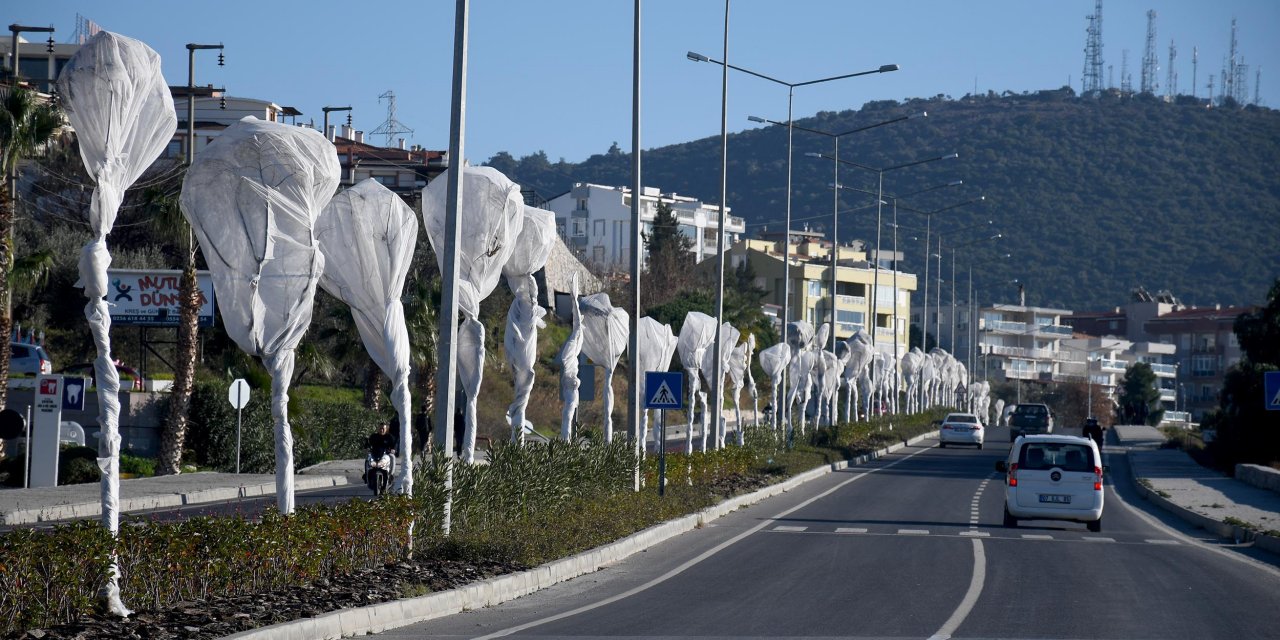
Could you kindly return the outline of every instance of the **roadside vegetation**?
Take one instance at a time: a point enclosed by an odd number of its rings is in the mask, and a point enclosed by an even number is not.
[[[337,506],[305,506],[287,518],[272,510],[256,522],[240,516],[200,517],[170,524],[125,517],[117,545],[125,602],[140,611],[132,625],[162,619],[167,611],[217,597],[271,592],[319,583],[355,572],[391,570],[392,566],[450,561],[514,571],[578,553],[822,465],[864,454],[932,430],[944,409],[916,415],[879,419],[808,431],[790,451],[769,427],[749,428],[746,446],[667,456],[667,495],[657,496],[657,458],[650,454],[643,463],[644,490],[632,492],[633,459],[626,443],[605,444],[595,439],[522,445],[498,444],[490,453],[490,465],[455,466],[451,535],[442,535],[444,457],[437,455],[420,460],[415,483],[420,490],[415,497],[390,496],[371,502],[356,499]],[[105,580],[112,543],[105,530],[92,520],[46,530],[21,529],[0,536],[0,633],[17,634],[27,629],[67,625],[95,616],[96,592]],[[420,593],[425,587],[409,586],[399,591]]]

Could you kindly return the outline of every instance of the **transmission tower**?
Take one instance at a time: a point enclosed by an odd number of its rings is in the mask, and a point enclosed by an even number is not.
[[[1197,93],[1198,58],[1198,47],[1193,47],[1192,68],[1193,66],[1192,93],[1192,97],[1196,97]]]
[[[1157,12],[1150,9],[1147,13],[1147,26],[1146,41],[1140,74],[1141,92],[1154,95],[1158,92],[1158,67],[1156,49],[1156,22]]]
[[[1132,89],[1131,75],[1128,71],[1128,49],[1122,49],[1121,74],[1121,84],[1120,89],[1123,94],[1132,94]]]
[[[1175,68],[1175,62],[1177,55],[1177,48],[1174,40],[1171,40],[1168,52],[1168,63],[1166,83],[1166,95],[1171,99],[1175,98],[1177,94],[1177,74]]]
[[[1103,90],[1102,81],[1103,60],[1102,53],[1103,49],[1102,38],[1102,0],[1096,0],[1094,13],[1085,17],[1089,23],[1086,30],[1087,38],[1085,50],[1086,56],[1082,78],[1083,94],[1097,93]]]
[[[1254,97],[1253,104],[1257,106],[1261,105],[1260,91],[1261,77],[1261,66],[1259,66],[1255,73],[1254,92]]]
[[[411,135],[414,131],[396,119],[396,98],[392,90],[388,90],[379,96],[379,102],[386,100],[388,104],[388,115],[386,120],[370,133],[371,136],[386,136],[386,147],[392,147],[396,137],[406,133]]]
[[[1228,97],[1235,98],[1235,80],[1237,76],[1237,20],[1233,17],[1231,24],[1231,31],[1228,60],[1224,66],[1222,78],[1222,93],[1223,97]]]

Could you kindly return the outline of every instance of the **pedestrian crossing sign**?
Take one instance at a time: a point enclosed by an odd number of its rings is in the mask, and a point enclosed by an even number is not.
[[[1280,371],[1268,371],[1264,373],[1264,391],[1266,407],[1267,410],[1280,411]]]
[[[683,374],[679,372],[666,372],[650,371],[645,373],[645,409],[682,409],[682,392]]]

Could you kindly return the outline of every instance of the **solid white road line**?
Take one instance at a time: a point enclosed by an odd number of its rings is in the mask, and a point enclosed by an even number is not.
[[[985,583],[985,551],[981,540],[976,538],[972,540],[974,555],[974,569],[967,592],[957,608],[944,624],[931,636],[929,640],[948,640],[968,616],[976,604]]]
[[[915,452],[906,455],[881,467],[866,470],[813,497],[770,518],[764,520],[755,526],[691,559],[662,575],[636,587],[605,599],[564,612],[498,631],[475,639],[486,640],[505,636],[592,610],[624,599],[660,584],[672,578],[734,544],[758,532],[778,520],[838,491],[847,485],[878,471],[890,468],[931,449],[923,448]]]

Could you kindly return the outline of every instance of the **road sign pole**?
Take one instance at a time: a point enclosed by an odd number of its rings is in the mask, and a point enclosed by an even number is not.
[[[667,412],[664,408],[660,413],[661,424],[660,429],[658,483],[658,492],[660,497],[665,495],[666,473],[665,455],[667,431],[667,423],[666,416]]]
[[[240,474],[241,460],[241,440],[242,418],[242,409],[237,409],[237,426],[236,449],[236,474]]]

